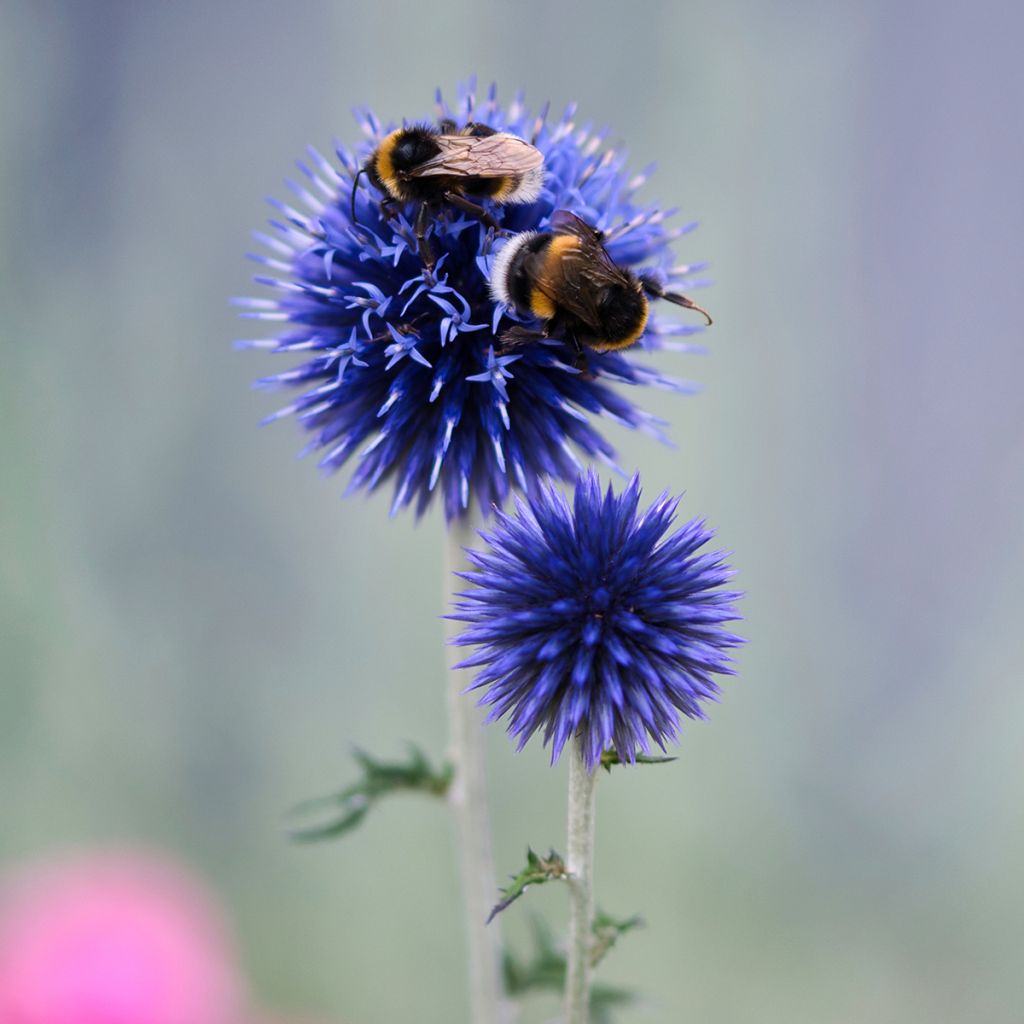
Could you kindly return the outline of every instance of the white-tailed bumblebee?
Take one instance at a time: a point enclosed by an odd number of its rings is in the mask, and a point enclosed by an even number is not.
[[[512,237],[497,254],[491,276],[492,298],[524,314],[532,315],[545,323],[542,331],[516,327],[502,335],[498,343],[506,349],[551,337],[562,338],[576,349],[578,363],[583,363],[585,347],[601,352],[627,348],[637,342],[644,332],[648,317],[648,295],[700,312],[711,325],[711,316],[686,296],[665,291],[652,274],[637,274],[614,263],[604,246],[604,234],[567,210],[555,211],[547,232],[525,231]]]
[[[438,126],[414,125],[393,131],[383,139],[360,170],[385,197],[381,204],[383,214],[389,217],[397,204],[417,202],[420,206],[414,228],[424,263],[431,269],[435,261],[425,238],[431,210],[443,204],[450,204],[479,218],[490,227],[499,227],[493,218],[475,199],[488,199],[497,204],[526,204],[536,199],[542,187],[544,157],[538,149],[515,135],[498,131],[477,122],[470,122],[460,129],[452,120],[442,120]],[[355,218],[355,192],[358,173],[352,191],[353,222]]]

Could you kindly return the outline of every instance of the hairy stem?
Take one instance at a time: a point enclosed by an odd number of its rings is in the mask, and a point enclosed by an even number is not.
[[[481,714],[472,697],[461,692],[471,681],[470,672],[448,669],[448,713],[450,737],[450,755],[456,770],[448,798],[455,818],[459,850],[468,952],[468,978],[472,1024],[505,1024],[509,1017],[500,974],[501,938],[497,923],[485,924],[497,891],[491,844],[489,815],[485,776]],[[476,538],[471,524],[452,523],[447,533],[444,587],[444,601],[447,609],[457,581],[452,571],[467,568],[462,549]],[[448,636],[457,632],[457,624],[448,621]],[[458,655],[453,651],[451,661],[458,661]]]
[[[568,833],[567,844],[567,868],[569,873],[570,901],[569,937],[564,1024],[587,1024],[590,1000],[593,905],[593,861],[596,770],[592,775],[586,768],[579,743],[572,743],[569,755]]]

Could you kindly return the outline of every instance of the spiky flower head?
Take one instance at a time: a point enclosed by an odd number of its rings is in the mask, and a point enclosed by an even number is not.
[[[241,315],[280,326],[280,334],[237,344],[300,357],[298,364],[259,381],[260,387],[297,390],[299,395],[267,419],[294,416],[311,437],[304,451],[318,451],[322,470],[332,472],[356,457],[349,490],[373,490],[390,479],[394,485],[392,513],[412,502],[420,515],[440,489],[447,521],[464,517],[474,501],[484,513],[507,497],[512,485],[528,492],[539,478],[571,479],[581,470],[580,455],[611,464],[615,451],[590,420],[595,415],[660,436],[660,422],[608,385],[655,385],[688,392],[692,387],[616,353],[591,354],[588,374],[581,373],[562,342],[537,343],[503,355],[495,338],[515,323],[513,314],[492,302],[487,281],[497,246],[494,230],[455,209],[442,209],[433,220],[429,242],[438,259],[434,272],[426,270],[414,236],[415,204],[389,220],[380,213],[380,195],[363,180],[355,195],[356,224],[351,220],[350,201],[355,174],[389,130],[371,112],[356,112],[366,140],[353,151],[336,145],[340,168],[311,148],[299,168],[305,180],[287,182],[298,199],[295,206],[270,200],[281,215],[270,221],[273,233],[255,235],[270,253],[250,255],[268,269],[255,280],[273,290],[273,297],[237,300],[248,309]],[[462,124],[473,119],[533,141],[545,158],[545,181],[539,197],[529,205],[489,207],[505,231],[545,229],[554,210],[567,207],[606,232],[609,254],[623,265],[653,268],[664,279],[699,286],[692,276],[701,266],[673,266],[670,242],[695,225],[668,230],[664,222],[671,212],[637,204],[633,196],[648,175],[627,176],[624,155],[604,146],[604,135],[574,124],[572,107],[556,124],[547,123],[547,109],[534,118],[518,98],[506,109],[499,107],[493,85],[485,101],[477,105],[471,83],[452,110],[438,93],[436,115]],[[671,338],[701,329],[693,325],[660,323],[652,316],[641,348],[690,350],[696,347]]]
[[[639,753],[676,738],[682,716],[704,718],[701,701],[716,699],[714,674],[733,674],[728,650],[742,642],[724,626],[738,618],[733,603],[741,594],[722,587],[731,576],[720,552],[700,552],[713,534],[697,519],[670,533],[679,500],[663,495],[639,515],[640,484],[637,475],[617,497],[610,486],[604,495],[593,471],[578,481],[572,507],[552,486],[540,485],[524,502],[517,499],[514,514],[497,511],[493,530],[480,533],[489,550],[467,552],[473,570],[459,574],[474,587],[459,594],[453,618],[470,624],[452,642],[479,648],[458,667],[480,669],[470,689],[484,691],[479,703],[491,706],[488,722],[508,715],[508,730],[522,748],[539,728],[555,762],[568,739],[578,735],[585,763],[591,771],[612,746],[622,761],[633,762]]]

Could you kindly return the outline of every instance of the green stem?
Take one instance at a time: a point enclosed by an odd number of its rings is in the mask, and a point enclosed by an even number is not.
[[[500,969],[501,957],[501,935],[497,924],[486,925],[489,911],[494,902],[497,889],[491,844],[489,815],[484,762],[482,716],[472,697],[462,692],[472,679],[469,671],[448,669],[448,711],[450,738],[450,756],[456,772],[448,796],[455,821],[459,851],[468,957],[468,977],[471,1020],[474,1024],[504,1024],[509,1018],[508,1006],[504,1000]],[[471,523],[456,523],[449,526],[446,548],[444,599],[446,609],[458,582],[452,571],[467,568],[462,549],[472,544],[475,534]],[[448,621],[448,637],[458,632],[458,624]],[[459,660],[458,652],[453,650],[451,661]]]
[[[569,774],[567,868],[569,873],[570,903],[567,974],[565,996],[565,1024],[587,1024],[590,1000],[593,905],[593,861],[596,771],[592,775],[586,768],[579,743],[573,743],[569,752]]]

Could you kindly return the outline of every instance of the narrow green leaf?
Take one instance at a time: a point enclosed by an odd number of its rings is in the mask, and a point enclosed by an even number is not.
[[[638,914],[624,920],[616,920],[598,909],[592,927],[594,938],[594,944],[591,951],[591,965],[596,967],[615,944],[619,938],[627,932],[644,925],[643,919]]]
[[[600,764],[604,769],[610,773],[612,767],[624,763],[614,749],[610,749],[603,752],[600,759]],[[641,754],[635,756],[635,764],[662,764],[676,761],[678,758],[671,756],[653,756]]]
[[[325,823],[295,830],[290,834],[294,841],[303,843],[316,842],[340,837],[360,824],[374,804],[384,796],[398,792],[418,792],[440,797],[446,796],[455,770],[449,762],[434,770],[421,750],[411,744],[406,762],[388,762],[378,761],[364,751],[355,750],[353,756],[362,771],[362,778],[335,794],[303,802],[291,810],[293,814],[302,815],[334,809],[335,814]]]
[[[546,924],[538,918],[532,918],[531,925],[534,947],[531,959],[522,962],[507,950],[504,955],[503,966],[506,991],[511,996],[521,998],[534,993],[547,993],[560,994],[564,989],[566,973],[566,959],[564,953],[558,949]],[[612,1024],[614,1010],[635,1003],[637,995],[626,989],[595,983],[591,988],[590,1024]]]
[[[546,858],[538,856],[531,848],[527,849],[527,864],[512,880],[511,884],[500,891],[502,898],[490,912],[487,923],[522,895],[530,885],[536,885],[568,877],[563,859],[552,849]]]
[[[506,991],[513,996],[521,996],[533,991],[561,991],[565,981],[566,962],[564,953],[557,948],[552,935],[544,921],[536,917],[531,917],[530,922],[534,948],[529,961],[521,961],[506,949],[503,960],[503,967]]]

